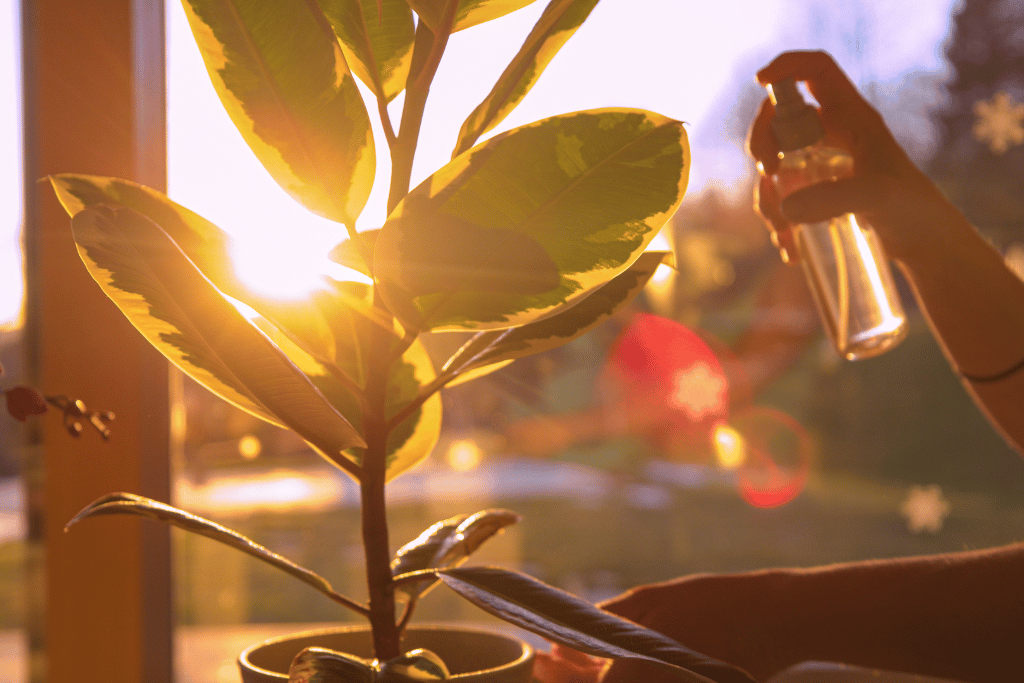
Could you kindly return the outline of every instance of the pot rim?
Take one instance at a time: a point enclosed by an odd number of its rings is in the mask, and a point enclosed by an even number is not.
[[[535,655],[535,649],[530,643],[523,639],[498,629],[478,626],[464,626],[457,623],[428,623],[409,625],[407,632],[416,631],[447,631],[503,637],[518,642],[522,645],[522,652],[515,660],[499,666],[466,673],[452,674],[448,680],[457,680],[481,673],[496,671],[520,665]],[[290,640],[296,640],[307,637],[343,632],[370,631],[370,626],[363,624],[350,624],[314,629],[309,629],[272,637],[249,646],[240,653],[237,660],[238,664],[260,674],[281,677],[281,672],[271,671],[258,666],[249,661],[249,654],[262,647]],[[288,680],[286,675],[282,680]]]

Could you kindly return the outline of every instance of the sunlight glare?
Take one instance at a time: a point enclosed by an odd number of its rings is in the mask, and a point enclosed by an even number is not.
[[[723,469],[735,469],[742,465],[747,458],[746,445],[742,436],[734,429],[724,424],[720,424],[713,430],[713,441],[717,462]]]
[[[446,462],[455,470],[461,472],[466,472],[474,469],[481,464],[483,457],[483,452],[479,445],[472,439],[460,439],[452,442],[449,446],[446,453]]]

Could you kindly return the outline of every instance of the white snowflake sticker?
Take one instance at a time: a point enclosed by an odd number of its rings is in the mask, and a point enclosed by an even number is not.
[[[987,144],[994,154],[1003,154],[1012,146],[1024,143],[1024,104],[1016,103],[1006,92],[1000,91],[990,100],[981,100],[976,102],[973,107],[976,119],[973,129],[974,137],[979,141]]]
[[[950,503],[944,496],[939,486],[935,485],[927,486],[912,486],[900,507],[900,512],[907,521],[908,527],[913,533],[920,533],[924,531],[935,533],[941,530],[944,520],[950,512]]]

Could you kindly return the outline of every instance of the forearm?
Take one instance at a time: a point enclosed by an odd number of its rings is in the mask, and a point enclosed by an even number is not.
[[[1024,282],[1006,266],[1000,254],[951,206],[940,206],[933,215],[928,237],[920,241],[912,253],[899,260],[901,268],[908,278],[938,339],[955,370],[969,377],[993,377],[1018,364],[1024,357]],[[1017,449],[1024,451],[1024,369],[996,381],[965,381],[965,385],[991,420]]]
[[[1016,545],[1001,549],[897,560],[857,563],[806,570],[780,570],[769,573],[770,597],[766,603],[768,623],[772,625],[778,664],[784,666],[808,659],[835,661],[888,670],[912,672],[973,682],[1004,681],[1014,678],[1019,666],[1018,652],[1024,633],[1024,546]]]

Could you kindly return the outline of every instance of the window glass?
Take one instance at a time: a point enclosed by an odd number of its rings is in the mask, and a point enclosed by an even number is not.
[[[22,204],[21,145],[19,75],[18,3],[13,0],[0,0],[0,143],[0,364],[4,368],[0,380],[0,391],[25,383],[21,344],[22,312],[24,291],[21,242]],[[27,640],[24,630],[25,616],[23,565],[25,554],[24,494],[20,466],[24,437],[23,426],[3,410],[0,414],[0,654],[0,680],[16,682],[27,680]]]
[[[796,566],[993,546],[1020,538],[1024,530],[1024,461],[1005,445],[963,392],[902,280],[900,293],[910,315],[910,334],[896,350],[860,363],[841,360],[822,336],[798,269],[784,269],[750,203],[755,170],[744,150],[746,131],[765,93],[751,79],[778,51],[825,48],[883,114],[907,152],[957,197],[970,197],[974,176],[952,179],[944,152],[970,141],[950,121],[971,120],[974,103],[1003,90],[1022,102],[1024,86],[994,65],[986,88],[954,93],[951,61],[973,44],[950,18],[970,2],[891,3],[767,0],[737,15],[732,4],[655,3],[640,17],[627,0],[603,0],[498,132],[558,113],[608,106],[639,106],[688,122],[693,161],[687,200],[662,234],[676,256],[677,270],[659,273],[631,309],[567,346],[522,360],[475,382],[445,391],[443,433],[434,458],[389,486],[392,546],[399,546],[439,519],[488,507],[507,507],[524,515],[522,522],[486,545],[476,560],[515,567],[595,601],[634,586],[690,573]],[[236,529],[328,578],[341,593],[364,596],[356,487],[344,476],[327,470],[298,439],[268,427],[186,383],[184,407],[187,435],[175,503]],[[334,268],[323,256],[342,236],[337,225],[306,213],[272,182],[241,140],[216,99],[178,3],[169,3],[169,193],[239,238],[236,268],[254,287],[307,286],[305,274]],[[177,535],[178,613],[182,680],[234,680],[234,654],[250,641],[311,623],[345,621],[350,615],[288,577],[207,540]],[[482,100],[544,7],[538,3],[498,21],[453,35],[428,102],[413,184],[447,161],[461,120]],[[1008,198],[1020,196],[1022,145],[1011,134],[1006,164],[983,172],[1019,183],[1015,196],[1005,182],[1003,214],[973,219],[1014,260],[1024,263],[1023,210]],[[419,619],[485,621],[482,613],[438,589],[420,606]],[[371,229],[383,223],[389,165],[383,134],[377,129],[378,183],[358,227]],[[437,335],[428,342],[438,364],[462,342],[457,336]],[[789,331],[768,345],[754,333],[765,321]]]

